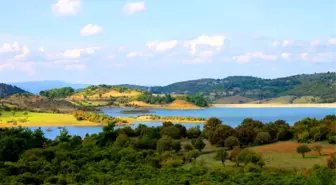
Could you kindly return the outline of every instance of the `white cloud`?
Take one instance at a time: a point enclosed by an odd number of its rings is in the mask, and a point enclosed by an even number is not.
[[[292,45],[294,42],[291,40],[284,40],[282,44],[283,47],[287,47]]]
[[[309,54],[305,52],[306,53],[300,53],[299,58],[303,60],[308,60],[308,58]]]
[[[148,57],[155,56],[153,54],[149,54],[141,52],[131,52],[127,53],[126,57],[130,58],[141,57]]]
[[[292,54],[288,53],[284,52],[283,54],[282,52],[280,56],[284,59],[289,59],[291,55]]]
[[[22,62],[14,61],[10,60],[12,61],[7,61],[1,62],[0,67],[0,71],[7,69],[12,70],[16,70],[24,72],[31,76],[35,74],[36,72],[33,66],[37,64],[34,62]]]
[[[143,2],[135,2],[131,3],[127,3],[124,7],[124,12],[125,12],[130,15],[134,14],[138,12],[144,12],[146,10],[145,3]]]
[[[0,53],[3,52],[5,53],[10,52],[16,52],[20,51],[20,47],[18,42],[15,42],[11,44],[9,43],[4,43],[0,48]]]
[[[332,38],[328,40],[328,43],[331,45],[336,45],[336,38]]]
[[[197,47],[200,46],[206,46],[211,47],[218,51],[220,50],[224,43],[225,39],[225,37],[220,35],[214,36],[209,36],[203,35],[201,36],[200,36],[195,39],[188,41],[185,42],[185,47],[187,47],[191,49],[190,54],[193,56],[197,55],[197,51],[198,51]]]
[[[270,45],[274,47],[278,47],[280,44],[280,42],[276,41],[275,41],[270,44]]]
[[[311,40],[310,46],[315,47],[320,45],[320,41],[318,40],[313,40],[312,42]]]
[[[77,58],[81,56],[83,54],[90,54],[88,55],[94,54],[97,50],[101,49],[98,47],[90,47],[92,48],[77,49],[79,48],[67,50],[62,53],[61,56],[69,58]]]
[[[82,64],[68,64],[70,65],[66,65],[64,66],[66,70],[85,70],[86,69],[86,65]]]
[[[79,11],[81,7],[81,0],[58,0],[57,3],[51,5],[52,9],[52,12],[56,15],[76,15]]]
[[[29,49],[28,46],[25,45],[23,46],[21,52],[22,50],[22,53],[15,56],[14,55],[14,59],[21,60],[25,58],[29,53]]]
[[[43,53],[45,52],[45,49],[42,47],[40,47],[39,50],[42,54]]]
[[[97,34],[103,32],[103,28],[97,25],[92,24],[88,24],[86,25],[81,29],[80,34],[83,36],[88,36]]]
[[[237,56],[233,56],[232,59],[237,61],[239,63],[244,63],[248,62],[253,59],[256,58],[258,58],[264,60],[276,60],[277,58],[277,56],[275,55],[271,55],[265,54],[262,52],[248,52],[243,55]]]
[[[210,50],[206,50],[204,51],[200,51],[199,54],[200,57],[210,57],[214,55],[216,53],[214,51]]]
[[[159,51],[161,52],[169,50],[175,47],[176,47],[177,43],[177,40],[173,40],[169,41],[160,42],[156,40],[151,42],[150,42],[145,45],[150,49],[156,49],[154,50]]]

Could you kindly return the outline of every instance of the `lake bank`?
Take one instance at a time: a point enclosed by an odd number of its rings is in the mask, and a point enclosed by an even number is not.
[[[336,103],[325,103],[321,104],[213,104],[210,106],[217,108],[336,108]]]

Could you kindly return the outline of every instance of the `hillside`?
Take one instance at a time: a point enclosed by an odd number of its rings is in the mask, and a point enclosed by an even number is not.
[[[22,93],[28,93],[22,89],[15,86],[9,85],[2,83],[0,83],[0,98],[1,98],[13,95],[13,94]]]
[[[226,102],[243,103],[255,100],[269,100],[273,98],[277,98],[283,96],[293,96],[297,98],[304,96],[311,96],[319,102],[315,103],[328,103],[336,101],[336,72],[327,72],[329,73],[305,74],[273,79],[265,79],[248,76],[233,76],[220,79],[203,79],[180,82],[161,87],[152,87],[151,89],[152,93],[175,93],[179,94],[183,93],[192,94],[203,92],[205,97],[212,101]]]

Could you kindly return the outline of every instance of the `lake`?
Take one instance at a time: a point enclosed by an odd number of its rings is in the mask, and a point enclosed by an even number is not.
[[[208,118],[211,117],[216,117],[222,120],[224,124],[234,127],[238,126],[244,118],[252,118],[263,122],[267,122],[274,121],[280,119],[287,121],[291,125],[297,121],[303,119],[307,117],[314,117],[320,119],[329,114],[336,114],[336,108],[206,108],[208,109],[192,110],[174,110],[152,109],[153,113],[160,116],[188,116]],[[65,127],[71,135],[78,135],[84,137],[87,133],[92,134],[97,133],[102,131],[102,127],[81,127],[69,126]],[[125,110],[130,110],[133,108],[103,108],[102,111],[106,114],[112,116],[137,116],[142,114],[120,114],[120,111]],[[60,130],[56,127],[45,127],[41,127],[47,137],[52,139],[59,135]],[[161,125],[161,122],[142,122],[149,126],[157,126]],[[203,124],[189,123],[184,124],[187,129],[198,125],[202,127]],[[131,127],[135,128],[140,123],[136,123]],[[48,128],[52,128],[52,131],[47,132]],[[34,130],[38,127],[29,127]]]

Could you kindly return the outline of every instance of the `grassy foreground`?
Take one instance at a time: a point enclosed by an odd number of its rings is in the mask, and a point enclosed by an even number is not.
[[[70,114],[61,114],[45,113],[27,112],[28,114],[26,115],[22,112],[14,112],[16,113],[3,111],[1,112],[0,121],[0,127],[5,127],[26,126],[97,126],[100,124],[87,121],[80,121],[76,120],[74,116]]]

